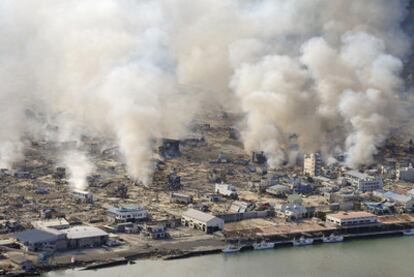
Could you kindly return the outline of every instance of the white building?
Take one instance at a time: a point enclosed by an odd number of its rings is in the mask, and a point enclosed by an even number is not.
[[[275,206],[276,215],[283,218],[292,219],[290,220],[304,218],[307,213],[307,209],[303,206],[299,204],[289,203],[287,204],[280,204]]]
[[[115,219],[118,222],[129,222],[133,221],[142,220],[148,218],[148,213],[144,207],[140,206],[129,206],[125,207],[113,207],[108,209],[107,211],[108,217]]]
[[[64,218],[57,218],[55,219],[46,220],[40,221],[36,221],[31,223],[34,228],[41,230],[48,230],[49,228],[57,230],[60,230],[69,228],[70,226],[69,222]]]
[[[318,153],[314,153],[310,154],[306,154],[304,157],[304,169],[303,171],[304,175],[311,176],[319,176],[321,173],[322,159],[320,154]]]
[[[377,216],[371,213],[366,212],[362,211],[357,211],[359,212],[341,212],[334,214],[330,214],[326,216],[326,222],[340,226],[352,226],[359,225],[372,224],[377,223]]]
[[[216,231],[223,230],[224,226],[224,220],[215,216],[193,209],[189,209],[183,213],[181,221],[183,226],[187,226],[191,228],[197,229],[207,233],[212,233]]]
[[[236,197],[237,199],[237,191],[235,187],[231,185],[222,183],[223,184],[215,184],[215,193],[235,199]]]
[[[408,167],[404,167],[397,170],[396,175],[397,180],[408,182],[414,182],[414,169],[411,163]]]
[[[381,177],[377,176],[373,177],[355,170],[351,170],[346,172],[345,175],[346,180],[354,186],[361,192],[374,191],[383,189],[383,182]]]
[[[93,195],[91,192],[82,190],[73,190],[72,193],[73,198],[81,202],[88,203],[93,203]]]

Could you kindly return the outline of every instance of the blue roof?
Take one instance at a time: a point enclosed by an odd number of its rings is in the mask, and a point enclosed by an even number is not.
[[[403,195],[390,191],[383,193],[384,197],[385,197],[396,202],[400,202],[405,203],[412,200],[413,196]]]
[[[59,236],[40,230],[34,229],[29,229],[31,230],[26,230],[22,232],[16,234],[16,238],[18,241],[32,243],[39,243],[44,242],[58,240]]]

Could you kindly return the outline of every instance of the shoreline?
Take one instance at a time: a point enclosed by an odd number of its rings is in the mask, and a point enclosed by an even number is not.
[[[134,253],[115,259],[108,259],[89,261],[79,261],[69,264],[62,264],[44,267],[38,267],[38,271],[36,273],[42,274],[53,271],[73,269],[84,270],[97,270],[110,267],[132,264],[139,260],[159,259],[167,261],[201,256],[212,255],[222,253],[225,255],[232,255],[230,254],[226,254],[222,252],[223,247],[210,247],[210,249],[198,250],[174,250],[176,251],[158,249],[158,252],[151,249],[147,251],[138,253]],[[403,237],[403,231],[407,229],[399,229],[401,230],[386,231],[382,231],[358,234],[344,235],[345,240],[341,243],[346,243],[351,240],[372,238],[373,239],[378,239],[390,237]],[[275,246],[273,249],[288,247],[296,247],[292,245],[292,241],[281,241],[275,242]],[[241,252],[254,251],[251,244],[246,244],[241,248]],[[321,241],[321,237],[308,237],[314,239],[315,244],[326,244]],[[28,276],[26,275],[17,275],[10,275],[12,276]]]

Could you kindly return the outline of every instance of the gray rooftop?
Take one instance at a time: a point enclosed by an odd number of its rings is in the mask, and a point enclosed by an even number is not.
[[[52,241],[56,240],[60,237],[58,236],[45,231],[34,229],[29,229],[31,230],[26,230],[22,232],[16,234],[16,238],[18,241],[30,243],[38,243]]]
[[[61,231],[62,233],[66,233],[68,239],[78,239],[96,237],[107,236],[108,234],[104,231],[98,228],[91,226],[78,226],[67,229]]]
[[[352,171],[347,171],[345,174],[349,176],[350,176],[360,179],[364,179],[369,178],[369,175],[368,175],[364,173],[362,173],[356,170],[350,170]]]
[[[190,208],[182,214],[183,216],[193,218],[199,221],[206,222],[207,222],[213,219],[217,218],[217,217],[210,214],[205,213],[197,210],[193,209]]]

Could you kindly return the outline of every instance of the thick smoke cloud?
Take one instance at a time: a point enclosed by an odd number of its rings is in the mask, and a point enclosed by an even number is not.
[[[286,160],[294,160],[288,146],[294,133],[302,152],[321,151],[328,157],[338,150],[348,152],[348,165],[355,166],[369,162],[383,141],[405,121],[405,110],[413,105],[399,99],[403,83],[399,76],[404,58],[409,48],[409,41],[399,26],[404,17],[407,1],[369,0],[330,1],[326,0],[247,0],[243,1],[229,0],[196,1],[182,0],[73,0],[63,1],[43,0],[35,1],[5,0],[0,2],[0,166],[10,167],[23,156],[24,145],[28,138],[63,141],[76,140],[79,144],[81,135],[99,136],[115,139],[119,145],[131,177],[146,183],[151,181],[154,141],[163,137],[179,138],[185,136],[188,125],[196,114],[211,108],[245,113],[242,134],[246,151],[264,150],[274,167]],[[47,126],[59,126],[57,133],[49,130]]]

